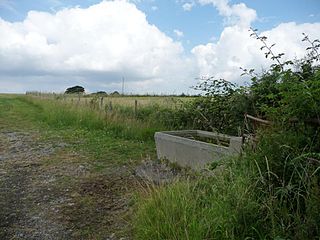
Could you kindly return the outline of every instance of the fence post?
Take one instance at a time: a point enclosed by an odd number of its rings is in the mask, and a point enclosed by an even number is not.
[[[110,101],[109,104],[109,111],[112,112],[112,101]]]
[[[100,109],[104,109],[103,108],[104,97],[101,97],[100,102]]]
[[[135,117],[137,114],[137,109],[138,101],[136,100],[135,99],[134,112]]]

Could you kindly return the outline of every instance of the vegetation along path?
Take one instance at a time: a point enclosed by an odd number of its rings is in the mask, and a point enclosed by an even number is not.
[[[134,175],[132,170],[135,164],[154,153],[154,147],[152,141],[146,142],[114,136],[112,131],[108,132],[104,129],[88,129],[77,126],[60,124],[59,121],[51,121],[45,110],[51,106],[39,105],[23,97],[2,95],[0,99],[0,239],[131,239],[130,219],[133,194],[139,189],[140,184]],[[51,113],[58,109],[50,109]]]

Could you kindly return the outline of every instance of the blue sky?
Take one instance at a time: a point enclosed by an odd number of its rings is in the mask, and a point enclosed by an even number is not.
[[[12,70],[11,64],[6,68],[0,69],[0,81],[7,79],[16,79],[15,89],[23,91],[29,88],[35,88],[34,79],[38,79],[41,90],[48,90],[54,86],[54,81],[61,83],[61,89],[56,87],[52,90],[59,90],[82,79],[83,83],[87,84],[92,91],[104,88],[110,90],[119,84],[117,78],[124,75],[134,83],[129,89],[133,92],[144,91],[153,91],[157,93],[158,87],[153,88],[150,82],[154,81],[154,86],[161,85],[167,85],[160,91],[186,91],[188,85],[197,77],[204,75],[211,75],[216,73],[224,77],[230,77],[230,81],[241,81],[230,74],[232,66],[242,58],[230,52],[229,57],[218,55],[224,52],[223,48],[234,48],[236,42],[229,46],[225,43],[220,43],[226,35],[239,37],[240,41],[245,41],[244,31],[235,28],[240,25],[242,29],[252,27],[257,28],[262,32],[270,33],[271,39],[283,41],[284,37],[279,35],[285,35],[288,39],[292,38],[291,34],[307,30],[315,32],[320,22],[320,0],[277,0],[260,1],[254,0],[233,1],[221,0],[133,0],[125,4],[135,5],[137,10],[132,9],[128,10],[125,5],[118,3],[124,1],[115,1],[123,9],[137,13],[145,14],[148,29],[142,31],[151,31],[149,35],[164,37],[163,41],[155,46],[150,46],[146,51],[163,46],[164,52],[170,51],[176,59],[176,63],[189,69],[194,66],[193,70],[175,82],[173,74],[179,74],[180,69],[171,69],[166,76],[156,73],[160,69],[167,67],[159,64],[172,64],[171,60],[157,61],[142,73],[138,73],[133,69],[127,69],[127,65],[137,65],[131,62],[126,63],[121,57],[122,65],[111,70],[103,62],[97,63],[97,52],[83,52],[83,55],[93,56],[93,62],[104,67],[99,68],[99,74],[94,70],[91,76],[96,80],[85,80],[90,73],[87,66],[83,68],[81,64],[77,63],[77,70],[72,73],[68,71],[70,82],[61,82],[62,70],[57,68],[48,70],[31,69],[26,77],[31,79],[26,85],[21,77],[14,76],[17,71],[24,71],[20,66]],[[30,30],[30,25],[23,24],[29,11],[33,11],[37,13],[46,12],[58,19],[58,13],[66,9],[74,9],[78,8],[86,9],[93,5],[100,6],[108,11],[108,3],[102,7],[101,1],[91,0],[84,1],[70,0],[66,1],[52,0],[37,1],[33,0],[0,0],[0,16],[3,22],[7,24],[14,23],[13,29],[23,37],[35,32]],[[37,37],[41,36],[49,42],[49,37],[45,30],[45,21],[40,28],[35,17],[30,17],[30,22],[37,27]],[[15,49],[15,53],[19,59],[26,57],[32,59],[37,57],[24,52],[20,54]],[[228,62],[230,68],[220,68],[215,64],[210,65],[209,61],[222,63]],[[113,15],[112,25],[116,25],[124,20]],[[66,41],[59,37],[58,46],[66,46]],[[301,51],[295,44],[297,50],[290,55],[298,57]],[[95,77],[103,72],[106,80],[102,81]],[[142,42],[146,41],[148,46],[151,40],[145,36],[141,36]],[[41,54],[41,48],[36,56],[44,59],[49,56]],[[122,18],[126,19],[126,10],[119,10]],[[6,83],[7,87],[0,91],[7,91],[13,85]],[[17,40],[22,47],[31,42],[23,42]],[[248,66],[251,62],[243,62],[238,65]],[[248,52],[252,52],[250,46],[244,45]],[[75,54],[65,59],[58,59],[64,61],[70,60]],[[231,9],[241,6],[239,12]],[[256,61],[258,57],[253,56],[251,63]],[[13,48],[10,42],[14,40],[7,39],[7,43]],[[152,26],[157,27],[157,32],[153,32]],[[262,62],[255,67],[266,66]],[[241,25],[241,20],[246,21],[245,26]],[[184,8],[184,4],[189,4],[190,8]],[[107,20],[96,19],[97,23]],[[104,36],[98,28],[99,36]],[[0,28],[0,34],[6,31]],[[10,74],[10,70],[15,71],[15,74]],[[279,46],[286,44],[280,41]],[[24,26],[23,32],[19,24]],[[122,36],[121,28],[118,33]],[[34,64],[29,68],[36,68]],[[133,21],[128,18],[128,23]],[[111,52],[106,50],[106,55]],[[110,80],[109,75],[115,80]],[[311,37],[319,37],[315,34]],[[141,45],[137,43],[139,50]],[[111,23],[105,21],[106,25]],[[115,53],[118,58],[120,54]],[[292,26],[287,23],[294,23]],[[45,78],[50,80],[40,80]]]

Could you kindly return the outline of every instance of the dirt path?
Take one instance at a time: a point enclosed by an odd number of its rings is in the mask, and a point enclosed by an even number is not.
[[[15,132],[1,132],[0,135],[0,233],[0,239],[69,239],[72,231],[66,227],[63,223],[57,221],[59,212],[55,210],[56,201],[61,197],[54,194],[54,190],[50,187],[50,183],[54,178],[41,170],[42,160],[52,155],[58,150],[66,145],[61,143],[55,146],[47,143],[42,144],[37,141],[37,133]],[[56,213],[55,217],[51,217],[52,213]]]
[[[123,240],[130,239],[130,215],[132,211],[132,197],[137,188],[141,187],[141,183],[133,169],[125,165],[112,167],[102,174],[97,174],[91,170],[90,160],[86,159],[72,151],[68,144],[57,142],[43,141],[40,132],[32,132],[0,131],[0,240],[11,239],[88,239]]]
[[[59,159],[58,164],[52,164],[56,156],[60,156],[67,144],[63,143],[53,144],[49,142],[44,143],[39,140],[39,132],[0,132],[0,239],[129,239],[123,236],[119,237],[114,232],[122,231],[129,227],[125,217],[129,210],[132,188],[136,182],[129,169],[125,167],[110,169],[108,175],[98,176],[90,174],[90,166],[73,160],[78,158],[77,154],[64,153],[64,162]]]

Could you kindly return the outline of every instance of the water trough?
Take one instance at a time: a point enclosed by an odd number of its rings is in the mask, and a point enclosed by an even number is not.
[[[242,138],[233,136],[198,130],[184,130],[180,131],[171,131],[155,132],[155,139],[158,159],[166,159],[183,167],[189,167],[196,170],[202,169],[208,164],[214,161],[218,161],[225,157],[230,156],[239,155],[241,152],[242,142]]]

